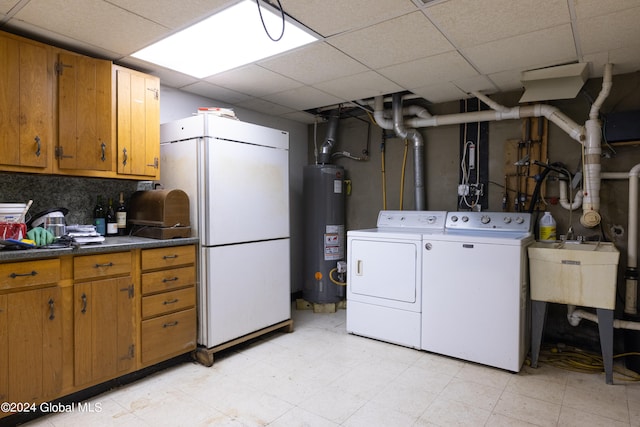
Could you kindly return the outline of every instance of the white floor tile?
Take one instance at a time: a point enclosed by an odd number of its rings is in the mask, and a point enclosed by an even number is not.
[[[246,427],[250,426],[303,427],[365,426],[369,427],[450,426],[524,427],[529,426],[613,426],[640,427],[640,383],[614,380],[614,385],[605,385],[604,374],[585,374],[567,371],[542,363],[535,369],[525,365],[518,374],[349,334],[345,330],[346,312],[324,313],[293,309],[294,333],[274,333],[248,344],[241,345],[215,355],[212,368],[188,361],[95,397],[84,403],[100,404],[100,412],[76,412],[46,415],[25,425],[38,427],[95,426],[187,426],[206,427],[213,426]]]

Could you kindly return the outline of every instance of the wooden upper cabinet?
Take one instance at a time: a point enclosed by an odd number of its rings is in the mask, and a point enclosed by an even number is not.
[[[35,172],[49,172],[51,167],[50,152],[52,145],[53,125],[52,84],[51,69],[49,59],[50,49],[46,45],[8,35],[0,35],[0,154],[0,166],[11,166],[5,170],[21,170]]]
[[[124,174],[148,177],[154,179],[159,179],[159,152],[160,102],[159,98],[160,90],[160,83],[157,77],[115,66],[117,94],[116,98],[117,120],[117,170],[118,174]]]
[[[59,169],[102,171],[113,171],[112,100],[111,62],[60,51],[56,65],[56,71],[58,82],[58,144],[56,148],[56,155]]]

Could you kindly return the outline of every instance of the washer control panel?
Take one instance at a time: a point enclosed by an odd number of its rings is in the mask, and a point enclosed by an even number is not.
[[[444,229],[447,211],[400,211],[384,210],[379,212],[377,223],[377,228],[404,228],[427,229]]]
[[[479,231],[514,232],[522,232],[524,233],[531,232],[531,214],[519,212],[486,212],[464,211],[462,212],[448,212],[446,222],[446,229],[453,230]]]

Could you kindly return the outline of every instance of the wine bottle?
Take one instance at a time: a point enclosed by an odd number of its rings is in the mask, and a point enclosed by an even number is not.
[[[106,234],[109,236],[114,236],[118,234],[118,230],[116,217],[115,212],[113,206],[113,199],[109,198],[107,211],[106,212]]]
[[[118,235],[126,235],[127,221],[127,212],[126,207],[124,201],[123,192],[120,192],[119,198],[119,202],[116,211],[116,215],[117,223]]]
[[[97,201],[93,211],[94,223],[96,227],[96,232],[103,236],[106,234],[106,228],[105,211],[102,200],[102,196],[97,196]]]

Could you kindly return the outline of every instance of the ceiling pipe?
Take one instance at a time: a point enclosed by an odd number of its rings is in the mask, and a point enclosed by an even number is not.
[[[425,210],[424,171],[424,144],[422,136],[416,129],[404,128],[403,118],[402,95],[398,93],[393,95],[392,107],[393,113],[393,127],[397,136],[403,139],[410,139],[413,141],[414,153],[414,173],[415,195],[415,206],[416,210]]]

